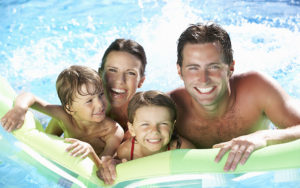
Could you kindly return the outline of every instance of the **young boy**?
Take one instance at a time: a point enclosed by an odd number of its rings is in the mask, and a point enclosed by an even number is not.
[[[129,117],[128,127],[129,131],[134,138],[127,140],[120,145],[117,151],[117,155],[118,159],[122,159],[124,161],[131,160],[174,149],[187,148],[196,148],[186,140],[173,135],[174,126],[177,116],[175,103],[173,101],[168,95],[158,91],[147,91],[145,92],[139,92],[135,94],[129,103],[128,108],[128,119]],[[115,168],[116,164],[120,162],[115,160],[110,157],[104,157],[103,164],[98,175],[108,184],[112,184],[116,176]]]
[[[74,156],[82,155],[81,157],[83,158],[89,155],[94,161],[99,168],[100,166],[100,161],[98,156],[102,156],[107,155],[111,156],[115,154],[116,150],[123,138],[124,133],[122,127],[105,115],[108,105],[104,92],[102,81],[97,72],[85,66],[71,66],[61,72],[56,81],[56,87],[58,95],[62,105],[51,105],[41,100],[29,93],[24,93],[18,96],[15,101],[15,106],[1,119],[2,125],[8,132],[23,125],[25,115],[29,107],[31,107],[48,115],[55,119],[57,123],[48,125],[45,132],[59,136],[64,135],[66,141],[72,143],[67,149]]]

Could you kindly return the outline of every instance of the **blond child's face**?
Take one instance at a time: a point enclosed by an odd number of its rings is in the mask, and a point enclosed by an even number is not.
[[[129,130],[132,135],[136,137],[137,142],[145,149],[149,151],[154,152],[165,151],[168,143],[170,142],[170,139],[173,132],[174,125],[174,121],[172,118],[172,113],[170,109],[166,107],[158,106],[145,106],[138,108],[134,116],[133,124],[128,123]]]
[[[104,68],[104,77],[106,84],[106,90],[108,94],[109,100],[112,106],[117,108],[127,104],[136,92],[137,88],[141,87],[145,77],[141,77],[140,73],[141,65],[142,67],[140,60],[134,56],[126,52],[113,51],[108,54]]]
[[[105,117],[106,109],[108,104],[103,89],[103,91],[94,95],[86,94],[88,95],[80,95],[77,91],[76,93],[73,97],[73,101],[70,107],[71,112],[70,113],[73,117],[75,119],[79,121],[96,122],[101,122]],[[83,84],[81,89],[83,93],[88,93],[88,91],[93,91],[95,86],[90,84],[90,85]]]

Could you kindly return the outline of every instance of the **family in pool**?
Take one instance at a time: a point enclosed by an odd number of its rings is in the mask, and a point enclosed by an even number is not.
[[[59,136],[64,135],[66,141],[71,143],[67,149],[72,156],[90,157],[98,167],[98,176],[107,184],[112,184],[117,176],[115,167],[119,163],[147,156],[164,151],[183,148],[220,148],[214,162],[219,162],[226,152],[230,152],[223,170],[228,171],[234,171],[238,164],[244,164],[253,151],[269,145],[283,143],[300,138],[300,111],[291,97],[273,80],[257,72],[248,72],[240,74],[233,74],[235,63],[229,35],[221,26],[215,23],[210,22],[191,25],[179,36],[177,50],[177,68],[178,74],[184,83],[184,87],[165,93],[155,90],[136,93],[137,88],[141,88],[145,79],[146,57],[143,47],[133,40],[117,39],[108,47],[103,56],[101,65],[98,72],[85,66],[72,66],[62,71],[57,79],[56,86],[61,105],[51,105],[29,93],[22,93],[17,97],[13,108],[1,119],[1,123],[5,130],[12,131],[22,126],[26,111],[31,107],[53,117],[46,129],[47,133],[54,134]],[[280,129],[268,129],[268,119],[269,120]]]

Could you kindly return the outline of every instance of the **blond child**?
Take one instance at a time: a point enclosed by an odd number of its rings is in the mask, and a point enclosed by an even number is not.
[[[1,120],[2,125],[7,131],[11,131],[22,126],[25,115],[29,107],[31,107],[50,116],[55,120],[54,124],[50,122],[45,132],[59,136],[64,135],[66,141],[71,143],[67,150],[71,155],[84,157],[88,156],[92,158],[97,166],[100,167],[101,163],[99,157],[107,155],[112,156],[114,155],[123,138],[124,132],[121,126],[105,115],[108,105],[104,92],[104,90],[101,79],[96,71],[87,67],[74,65],[62,71],[57,79],[56,84],[57,93],[62,105],[52,105],[45,102],[29,93],[23,93],[16,98],[14,107],[8,112],[5,115]]]
[[[175,104],[171,98],[167,94],[157,91],[148,91],[144,92],[139,92],[135,94],[129,103],[128,108],[128,119],[129,117],[128,127],[129,131],[133,137],[130,139],[125,141],[118,147],[117,154],[117,158],[124,161],[131,160],[170,150],[184,148],[194,148],[194,146],[186,140],[177,136],[174,136],[173,132],[177,114]],[[108,184],[112,184],[116,177],[115,166],[121,162],[110,157],[103,157],[103,167],[97,175]]]

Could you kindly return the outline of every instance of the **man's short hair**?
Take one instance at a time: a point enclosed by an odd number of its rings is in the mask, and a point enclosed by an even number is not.
[[[217,24],[211,22],[206,24],[200,23],[190,25],[180,36],[178,40],[177,51],[177,63],[180,67],[182,66],[183,56],[183,49],[186,44],[199,44],[212,43],[216,42],[219,46],[221,49],[222,57],[224,62],[229,65],[233,62],[233,52],[229,35],[222,27]]]

